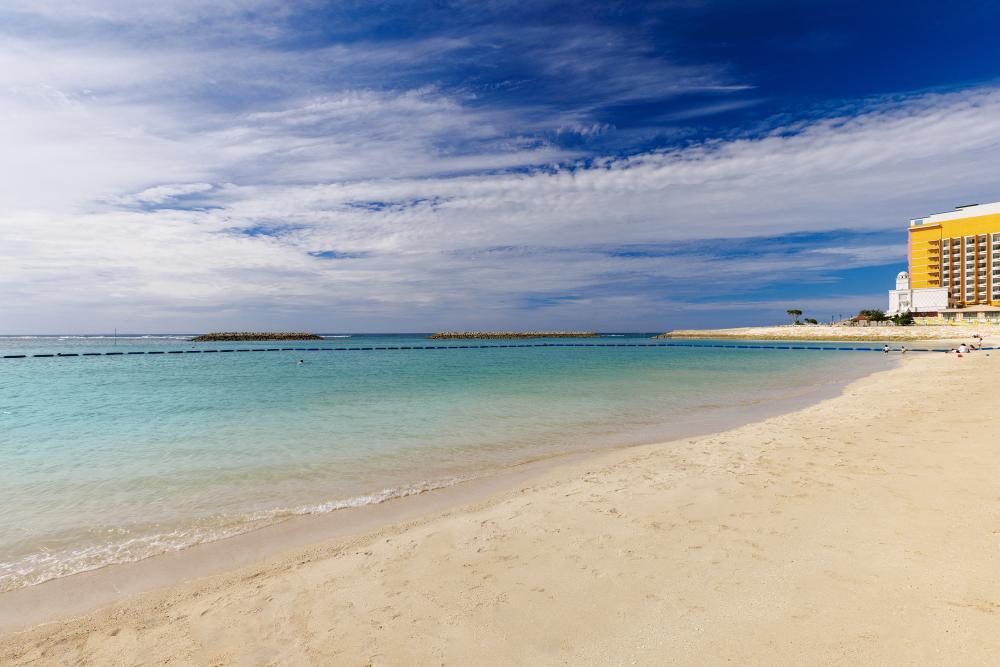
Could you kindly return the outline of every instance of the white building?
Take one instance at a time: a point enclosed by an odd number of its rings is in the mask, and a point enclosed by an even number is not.
[[[896,280],[896,290],[889,290],[889,307],[886,314],[891,316],[903,313],[924,314],[936,314],[948,307],[948,289],[943,287],[911,289],[909,274],[904,270],[898,274]]]

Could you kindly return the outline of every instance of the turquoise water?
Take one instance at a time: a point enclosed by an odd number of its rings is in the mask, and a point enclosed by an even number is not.
[[[569,451],[657,440],[736,421],[751,410],[785,401],[891,364],[877,353],[683,348],[572,347],[493,347],[486,349],[307,351],[0,359],[0,591],[116,562],[132,560],[241,532],[293,515],[330,511],[446,485],[527,460]],[[353,335],[317,343],[193,344],[184,337],[0,337],[0,355],[199,349],[419,346],[431,344],[418,335]],[[645,334],[586,341],[602,343],[650,342]],[[449,341],[437,344],[451,348],[464,343]]]

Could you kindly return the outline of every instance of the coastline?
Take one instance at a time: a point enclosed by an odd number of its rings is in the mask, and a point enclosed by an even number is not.
[[[789,325],[711,329],[674,330],[654,337],[658,339],[731,339],[798,341],[921,342],[951,343],[970,342],[973,334],[982,334],[985,339],[1000,339],[1000,325],[962,325],[869,326]]]
[[[500,662],[656,662],[667,654],[682,662],[712,659],[825,662],[918,659],[933,642],[940,655],[974,658],[1000,648],[986,630],[1000,611],[1000,592],[989,571],[997,530],[987,531],[999,463],[989,440],[999,397],[988,389],[1000,357],[977,353],[963,360],[944,354],[912,356],[897,367],[851,382],[840,395],[799,410],[710,435],[600,452],[512,481],[515,487],[416,519],[405,516],[377,530],[313,545],[226,572],[160,588],[81,616],[0,638],[0,659],[15,663],[79,660],[125,662],[181,656],[194,663],[339,661],[348,663],[463,662],[487,655]],[[928,407],[913,394],[930,373],[942,398]],[[902,605],[920,610],[903,627],[893,614]],[[960,430],[941,422],[948,414],[969,414]],[[547,623],[531,622],[544,613]]]
[[[347,501],[334,510],[291,514],[267,524],[138,559],[116,562],[0,592],[0,635],[98,608],[158,588],[191,579],[225,573],[241,565],[328,540],[360,535],[402,521],[411,521],[485,499],[543,475],[553,469],[613,451],[707,435],[792,412],[841,394],[850,383],[883,369],[862,366],[835,379],[792,389],[784,394],[762,399],[751,397],[733,406],[713,405],[705,410],[687,414],[661,426],[629,429],[613,438],[592,440],[587,446],[555,451],[503,466],[483,469],[476,474],[445,484],[428,484],[419,480],[410,480],[411,487],[423,490],[390,495],[381,501],[356,505]],[[894,365],[902,361],[901,357],[878,358]]]

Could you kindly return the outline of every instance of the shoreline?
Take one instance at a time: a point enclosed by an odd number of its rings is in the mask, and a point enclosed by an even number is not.
[[[733,339],[756,340],[797,341],[887,342],[958,343],[971,341],[974,334],[983,334],[984,344],[995,345],[1000,338],[1000,325],[962,325],[871,326],[867,327],[820,325],[787,325],[709,329],[675,330],[658,335],[655,339]]]
[[[1000,584],[994,575],[997,537],[995,480],[1000,470],[994,438],[1000,397],[992,388],[1000,357],[983,351],[960,359],[948,354],[911,356],[894,368],[854,380],[837,396],[789,413],[712,434],[607,451],[553,467],[492,496],[352,537],[330,540],[142,594],[102,609],[0,638],[0,660],[18,664],[84,661],[125,663],[172,659],[197,664],[334,662],[351,664],[466,663],[489,658],[493,663],[629,663],[644,664],[718,662],[848,663],[925,662],[930,654],[942,662],[981,663],[1000,650],[995,628],[1000,606]],[[926,382],[936,390],[933,403],[919,400]],[[961,428],[948,419],[961,414]]]
[[[328,542],[361,537],[394,526],[427,519],[437,514],[489,499],[493,495],[509,491],[520,483],[531,481],[554,467],[593,455],[595,451],[581,451],[521,463],[495,473],[407,496],[394,497],[382,502],[341,509],[319,514],[299,515],[241,533],[136,560],[111,564],[0,593],[0,642],[6,635],[54,623],[166,587],[226,574],[263,560],[281,557]]]
[[[633,429],[606,440],[595,440],[587,447],[557,451],[479,472],[454,482],[408,494],[394,495],[382,501],[319,512],[290,515],[271,523],[134,560],[115,562],[0,592],[0,636],[99,608],[154,589],[197,578],[222,574],[251,562],[326,541],[356,536],[391,526],[396,522],[416,520],[484,500],[559,468],[611,452],[705,436],[796,411],[840,395],[852,382],[885,371],[881,368],[859,368],[848,375],[760,400],[749,398],[741,404],[725,407],[715,406],[686,419],[643,429]],[[897,365],[904,360],[896,356],[886,361]]]

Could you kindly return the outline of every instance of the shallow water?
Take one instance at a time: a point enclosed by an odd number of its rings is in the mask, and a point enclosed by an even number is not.
[[[523,461],[569,451],[656,440],[733,421],[741,415],[886,366],[890,361],[876,353],[667,347],[499,347],[502,341],[481,341],[488,349],[454,349],[461,341],[436,343],[449,349],[304,351],[308,348],[422,346],[432,344],[417,335],[356,335],[317,343],[193,344],[185,336],[83,337],[0,337],[0,354],[294,347],[291,351],[235,353],[0,359],[0,591],[116,562],[132,560],[247,530],[295,514],[329,511],[445,485]],[[634,334],[585,342],[609,343],[650,342],[647,335]]]

